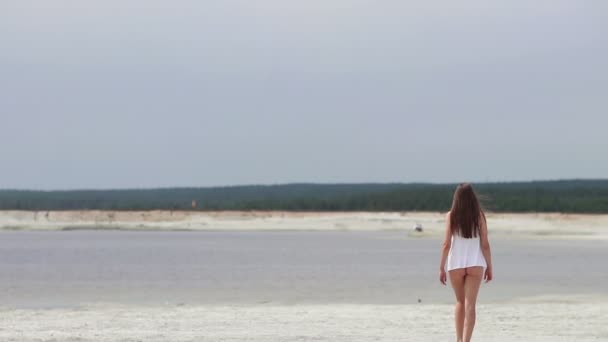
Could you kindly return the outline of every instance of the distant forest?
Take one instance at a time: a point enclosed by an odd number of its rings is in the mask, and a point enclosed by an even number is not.
[[[103,190],[42,191],[22,190],[0,190],[0,210],[80,210],[87,209],[110,210],[270,210],[305,211],[448,211],[456,184],[405,184],[401,183],[379,184],[301,184],[232,186],[222,187]],[[580,213],[608,213],[608,180],[562,180],[556,181],[514,182],[504,183],[478,183],[474,185],[486,210],[498,212],[557,212]]]

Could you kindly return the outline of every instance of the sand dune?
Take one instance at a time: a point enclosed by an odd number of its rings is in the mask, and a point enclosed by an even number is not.
[[[426,212],[309,212],[245,211],[202,212],[180,211],[107,211],[87,210],[85,211],[0,211],[0,230],[60,230],[93,229],[156,230],[398,230],[411,231],[416,222],[423,225],[425,232],[414,236],[440,236],[444,226],[444,215],[440,213]],[[589,215],[552,213],[534,214],[518,214],[488,213],[488,220],[492,234],[507,236],[535,236],[539,237],[608,239],[608,215]]]

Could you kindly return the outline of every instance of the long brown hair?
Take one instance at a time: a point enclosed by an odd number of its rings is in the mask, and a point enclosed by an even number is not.
[[[485,216],[481,208],[479,201],[471,184],[467,183],[462,183],[456,188],[453,199],[450,215],[451,230],[452,234],[460,235],[465,238],[473,238],[479,236],[481,221],[480,223],[481,218],[485,220]]]

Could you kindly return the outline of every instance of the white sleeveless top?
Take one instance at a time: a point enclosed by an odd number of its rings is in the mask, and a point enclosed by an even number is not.
[[[481,249],[479,236],[467,239],[453,233],[451,243],[451,247],[448,255],[447,264],[447,269],[448,271],[456,269],[478,266],[487,267],[486,261],[484,257]]]

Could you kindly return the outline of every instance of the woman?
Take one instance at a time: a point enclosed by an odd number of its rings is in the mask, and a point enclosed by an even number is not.
[[[476,195],[471,185],[466,182],[458,186],[454,194],[451,210],[446,214],[446,226],[440,265],[440,282],[445,285],[447,280],[446,269],[449,274],[451,284],[456,297],[455,316],[456,333],[458,342],[470,342],[476,318],[475,308],[478,292],[483,278],[487,283],[493,279],[491,256],[485,216],[481,209]]]

